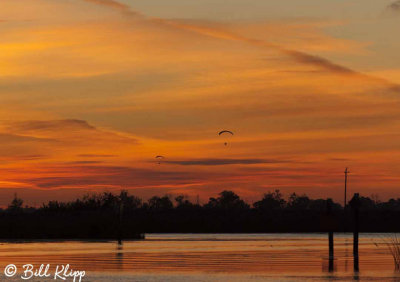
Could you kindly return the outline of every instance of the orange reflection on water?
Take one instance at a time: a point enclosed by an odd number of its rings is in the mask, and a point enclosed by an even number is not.
[[[214,275],[220,273],[240,275],[244,274],[271,275],[275,277],[331,277],[345,277],[353,275],[352,243],[351,234],[335,234],[335,270],[332,274],[327,272],[328,246],[327,234],[191,234],[187,235],[171,234],[148,234],[145,241],[125,241],[122,247],[113,242],[85,242],[79,241],[57,242],[33,242],[15,243],[3,242],[0,246],[0,263],[2,267],[11,263],[16,264],[19,268],[24,264],[28,263],[39,266],[41,264],[70,264],[72,268],[86,271],[90,273],[107,273],[137,275],[141,273],[206,273]],[[370,277],[391,277],[395,279],[393,260],[384,242],[384,237],[389,235],[373,234],[360,234],[360,276],[366,275]]]

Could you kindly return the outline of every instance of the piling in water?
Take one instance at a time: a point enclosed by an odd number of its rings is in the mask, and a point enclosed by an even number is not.
[[[123,203],[121,200],[119,207],[119,211],[118,216],[119,214],[118,232],[117,238],[118,242],[118,245],[122,245],[122,236],[123,230],[122,232],[123,226]]]
[[[353,212],[354,219],[353,234],[353,249],[354,267],[354,271],[357,272],[359,271],[359,253],[358,249],[359,241],[359,193],[355,193],[353,198],[350,202],[351,207]]]
[[[334,270],[334,239],[333,226],[328,224],[328,230],[329,252],[329,272],[333,272]],[[331,221],[332,219],[332,209],[331,202],[327,201],[326,212],[326,217],[327,221]]]
[[[334,236],[333,231],[329,231],[328,235],[329,237],[329,272],[332,272],[334,269]]]

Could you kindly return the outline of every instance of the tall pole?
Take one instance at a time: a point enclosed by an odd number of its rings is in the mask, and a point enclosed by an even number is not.
[[[347,203],[347,177],[349,172],[350,174],[350,172],[346,166],[345,173],[344,171],[345,175],[345,184],[344,199],[344,209],[346,209]]]

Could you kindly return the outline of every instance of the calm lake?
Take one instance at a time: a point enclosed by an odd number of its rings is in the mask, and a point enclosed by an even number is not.
[[[354,280],[371,281],[400,281],[400,277],[394,270],[393,259],[384,240],[395,235],[387,234],[360,234],[360,272],[355,274],[353,270],[352,243],[352,234],[335,233],[335,269],[333,273],[328,272],[328,234],[146,234],[146,241],[125,241],[121,247],[114,242],[87,242],[77,241],[55,242],[0,242],[0,279],[4,280],[4,267],[9,264],[15,264],[19,269],[25,264],[49,264],[53,265],[70,264],[71,268],[86,271],[86,275],[82,281],[281,281],[350,281]],[[55,281],[51,279],[32,279],[27,281]],[[6,281],[23,281],[17,276]]]

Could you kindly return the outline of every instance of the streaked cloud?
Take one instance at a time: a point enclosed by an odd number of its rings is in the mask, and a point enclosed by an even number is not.
[[[21,183],[21,185],[32,185],[37,188],[44,189],[52,189],[69,188],[74,189],[87,187],[96,188],[113,188],[128,187],[133,180],[138,183],[137,188],[143,187],[170,186],[187,184],[195,185],[199,183],[205,183],[209,181],[210,176],[213,178],[222,178],[225,173],[211,173],[179,171],[180,170],[162,171],[155,169],[139,168],[119,166],[108,166],[96,164],[75,164],[37,167],[34,171],[34,173],[30,173],[17,179],[12,178],[12,171],[8,171],[10,175],[7,177],[9,182],[15,181]],[[53,176],[48,176],[48,172],[52,172]]]
[[[130,10],[129,6],[128,6],[117,1],[111,0],[85,0],[85,1],[97,4],[102,5],[113,8],[125,11],[126,10]]]
[[[117,155],[105,154],[81,154],[77,155],[78,157],[89,158],[108,158],[117,157]]]
[[[138,142],[133,137],[102,129],[97,128],[91,125],[87,121],[81,120],[66,119],[62,120],[32,120],[2,123],[3,131],[15,134],[20,134],[22,139],[27,138],[50,140],[59,141],[67,141],[71,139],[75,139],[81,137],[82,140],[92,141],[95,139],[98,141],[106,140],[118,142],[128,142],[132,145]],[[46,139],[42,136],[48,137]]]
[[[291,161],[282,160],[266,159],[196,159],[194,160],[171,160],[163,161],[163,163],[173,164],[187,166],[199,165],[204,166],[209,166],[230,165],[249,165],[256,164],[287,163]]]
[[[210,24],[206,25],[197,25],[191,21],[185,21],[167,20],[159,18],[152,18],[146,17],[139,13],[134,11],[124,4],[113,0],[84,0],[114,8],[120,5],[120,9],[124,12],[126,10],[133,13],[134,16],[140,15],[146,20],[152,22],[198,33],[207,36],[232,41],[240,41],[264,48],[274,49],[285,54],[300,63],[312,65],[335,73],[355,75],[368,78],[368,76],[362,73],[345,66],[335,63],[325,58],[278,45],[267,41],[251,38],[222,29],[213,27]],[[381,78],[369,77],[370,79],[382,82],[395,91],[398,92],[399,85],[393,83]],[[388,6],[395,9],[398,3],[396,2]]]
[[[388,10],[398,13],[400,12],[400,1],[396,1],[392,3],[387,6],[387,10]]]
[[[65,120],[60,120],[40,121],[36,120],[30,121],[25,121],[12,124],[9,129],[13,128],[12,129],[16,131],[28,132],[43,131],[49,131],[58,130],[61,128],[64,130],[76,130],[74,129],[81,130],[79,129],[88,130],[95,130],[95,127],[89,125],[86,121],[80,120],[67,119]]]

